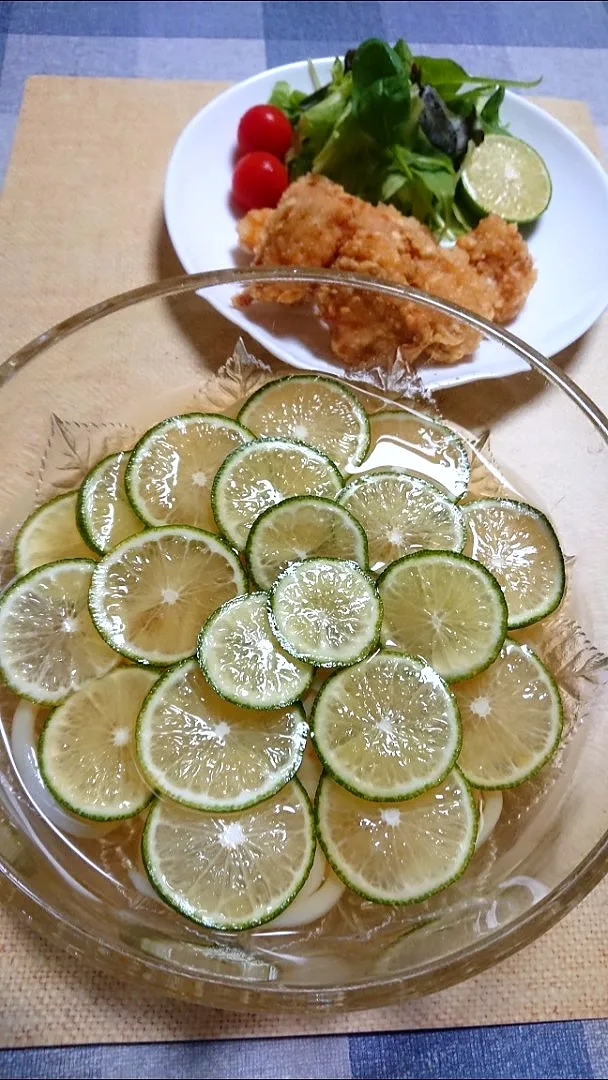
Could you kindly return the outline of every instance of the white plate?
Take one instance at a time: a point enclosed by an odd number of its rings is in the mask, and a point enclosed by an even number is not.
[[[507,93],[501,114],[513,133],[534,146],[546,161],[554,184],[550,206],[527,239],[538,270],[538,279],[521,313],[508,329],[547,355],[554,355],[584,333],[600,315],[608,302],[608,178],[594,156],[571,132],[538,107],[515,94]],[[236,218],[229,201],[238,122],[249,106],[267,101],[276,80],[285,78],[295,89],[312,90],[305,61],[268,70],[230,88],[204,107],[182,131],[171,156],[166,179],[164,200],[166,224],[176,251],[187,273],[241,266],[249,260],[237,247]],[[265,313],[255,306],[246,313],[235,309],[230,301],[237,290],[224,286],[204,295],[224,315],[244,329],[275,355],[299,367],[334,371],[326,332],[306,313],[275,305]],[[516,356],[494,343],[483,342],[471,359],[450,367],[426,367],[421,374],[429,388],[512,374],[525,368]],[[328,81],[332,59],[314,61],[322,82]]]

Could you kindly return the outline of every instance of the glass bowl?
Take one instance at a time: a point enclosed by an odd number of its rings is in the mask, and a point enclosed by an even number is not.
[[[511,335],[439,299],[368,279],[313,270],[221,271],[170,280],[115,297],[77,315],[37,338],[0,366],[0,523],[3,580],[10,579],[14,530],[36,504],[76,486],[92,465],[113,450],[130,448],[143,429],[177,411],[235,412],[239,401],[270,378],[290,370],[200,299],[215,289],[255,283],[322,283],[408,301],[419,309],[433,309],[480,331],[522,369],[517,375],[430,389],[423,370],[413,372],[397,354],[389,365],[370,364],[340,374],[358,392],[369,411],[407,406],[440,416],[464,435],[470,449],[474,493],[520,495],[551,517],[567,558],[567,600],[537,629],[517,634],[533,643],[558,679],[565,708],[565,733],[557,757],[533,780],[507,793],[498,826],[459,881],[426,902],[397,909],[366,903],[347,890],[325,918],[296,930],[263,929],[241,934],[213,933],[174,914],[151,893],[138,861],[140,818],[96,837],[67,835],[39,798],[31,716],[29,744],[11,730],[16,700],[4,689],[0,701],[0,866],[3,902],[23,912],[50,941],[121,977],[143,980],[166,991],[220,1008],[274,1011],[371,1007],[435,991],[482,971],[535,939],[577,904],[605,874],[608,843],[607,726],[608,576],[603,565],[608,524],[608,423],[597,407],[554,365]]]

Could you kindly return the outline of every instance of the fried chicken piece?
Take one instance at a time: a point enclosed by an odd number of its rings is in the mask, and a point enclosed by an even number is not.
[[[245,246],[254,252],[254,266],[304,266],[327,267],[332,266],[348,228],[349,218],[356,209],[356,204],[360,201],[347,194],[341,187],[321,177],[308,175],[287,188],[275,210],[266,219],[254,218],[253,229],[248,221],[252,215],[260,215],[260,211],[252,211],[239,223],[239,235]],[[259,292],[260,287],[250,289],[248,294],[251,298],[275,301],[286,304],[298,303],[312,296],[313,290],[309,286],[263,286],[263,293]],[[253,234],[254,243],[249,242]]]
[[[391,283],[409,285],[469,308],[484,317],[506,322],[521,308],[535,277],[528,249],[516,229],[495,216],[484,220],[480,226],[451,249],[439,248],[429,230],[414,218],[401,215],[395,208],[383,204],[374,206],[348,194],[338,185],[323,177],[310,174],[290,186],[273,212],[252,211],[239,225],[241,240],[254,254],[254,265],[293,265],[328,268],[367,275]],[[312,300],[320,317],[329,327],[333,352],[348,365],[391,362],[398,347],[408,362],[455,363],[471,353],[480,341],[479,333],[429,308],[385,295],[348,287],[322,286],[253,286],[236,300],[241,307],[260,299],[291,303]]]
[[[528,248],[516,226],[495,215],[483,218],[472,232],[458,239],[456,247],[467,255],[470,264],[481,278],[495,285],[498,295],[494,308],[493,319],[499,323],[506,323],[512,320],[521,310],[537,276]]]
[[[262,238],[266,227],[274,211],[268,208],[250,210],[238,223],[237,228],[240,242],[243,247],[251,251],[255,251],[262,243]]]
[[[496,296],[494,284],[471,273],[467,259],[461,255],[454,257],[451,252],[438,246],[429,230],[415,218],[402,216],[394,207],[363,205],[355,231],[344,242],[332,269],[355,272],[416,288],[470,307],[486,317],[492,317]],[[363,301],[363,307],[354,301],[354,290],[320,286],[316,298],[319,313],[330,328],[333,351],[348,364],[354,354],[358,362],[385,361],[393,356],[397,346],[406,360],[415,363],[423,357],[431,357],[435,363],[450,363],[474,350],[480,339],[477,332],[456,321],[427,308],[370,292],[357,294]]]

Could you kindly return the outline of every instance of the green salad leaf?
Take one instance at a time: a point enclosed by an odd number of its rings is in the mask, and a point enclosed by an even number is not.
[[[399,39],[394,46],[394,50],[401,59],[408,74],[409,75],[414,59],[413,55],[407,43],[403,39]]]
[[[356,50],[352,64],[352,112],[361,129],[381,144],[388,146],[397,141],[407,122],[410,106],[410,86],[407,71],[401,58],[387,43],[377,39],[369,39]]]
[[[416,69],[414,73],[415,79],[424,85],[432,85],[436,91],[447,98],[458,91],[465,84],[473,81],[459,64],[448,58],[438,58],[423,56],[417,56],[412,59]]]
[[[313,91],[308,95],[291,88],[285,80],[276,83],[269,102],[283,110],[294,127],[294,146],[286,158],[291,181],[309,172],[325,175],[352,193],[373,203],[388,202],[425,223],[439,237],[453,238],[474,227],[470,209],[459,202],[459,171],[471,141],[477,145],[489,133],[509,134],[499,115],[507,87],[535,87],[540,80],[525,82],[470,74],[453,59],[413,55],[407,43],[401,39],[393,46],[379,38],[369,38],[332,65],[330,82],[322,86],[312,63],[308,62]]]
[[[479,113],[479,118],[480,124],[485,134],[493,133],[500,134],[508,134],[508,130],[500,121],[500,109],[504,99],[505,91],[504,85],[496,89],[488,98]]]
[[[293,124],[297,123],[300,111],[300,105],[302,101],[306,96],[303,92],[292,89],[287,81],[279,81],[275,84],[270,98],[269,103],[282,110]]]
[[[453,60],[446,58],[442,59],[424,56],[417,56],[413,59],[418,81],[425,85],[431,85],[441,94],[448,105],[464,85],[484,87],[493,87],[532,88],[540,84],[541,79],[528,81],[501,79],[485,76],[473,76]]]

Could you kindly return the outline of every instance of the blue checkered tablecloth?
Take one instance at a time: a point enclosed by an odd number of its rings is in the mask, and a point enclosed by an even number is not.
[[[404,37],[419,50],[453,56],[468,68],[514,78],[543,74],[542,93],[586,100],[606,150],[608,146],[608,2],[444,2],[195,2],[191,0],[0,0],[0,173],[6,168],[26,78],[33,74],[239,80],[270,66],[298,59],[342,52],[366,36]],[[392,1034],[258,1040],[0,1051],[0,1078],[68,1077],[133,1078],[139,1077],[222,1078],[426,1078],[608,1078],[608,1021],[576,1022]]]

